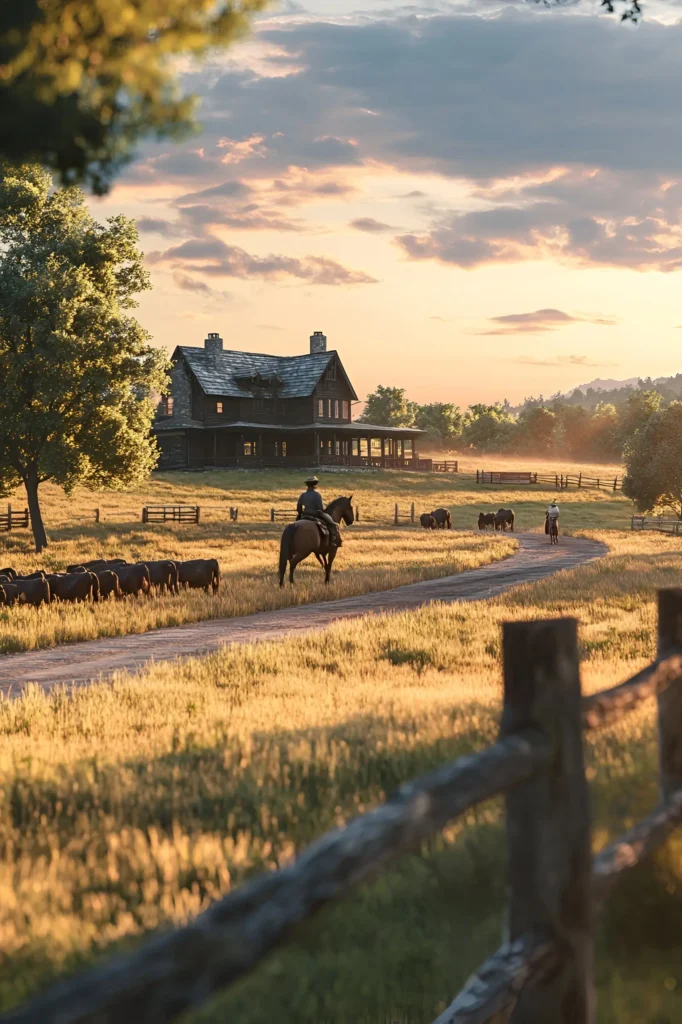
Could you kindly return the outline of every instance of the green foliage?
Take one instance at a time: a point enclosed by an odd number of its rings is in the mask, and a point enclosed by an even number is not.
[[[463,443],[481,452],[500,451],[508,447],[514,437],[515,425],[514,421],[506,406],[497,403],[493,405],[487,405],[481,403],[470,406],[464,418],[464,427],[462,433]]]
[[[86,181],[98,192],[105,192],[114,173],[129,159],[137,142],[148,135],[171,136],[191,129],[194,98],[178,96],[176,56],[204,54],[209,47],[226,46],[246,30],[250,16],[263,9],[269,0],[3,0],[0,13],[0,154],[14,161],[38,161],[59,172],[64,182]]]
[[[128,311],[136,305],[135,294],[149,285],[138,248],[135,223],[124,217],[111,217],[105,226],[96,223],[87,210],[81,190],[70,188],[51,192],[51,175],[34,166],[17,169],[6,167],[0,173],[0,374],[2,385],[0,408],[0,486],[6,491],[22,481],[26,488],[38,551],[46,543],[38,502],[38,484],[51,478],[69,491],[78,482],[90,487],[120,487],[141,479],[157,462],[157,447],[150,433],[154,409],[151,394],[166,387],[166,355],[149,345],[149,336]]]
[[[463,422],[463,417],[458,406],[451,403],[436,402],[417,406],[414,422],[416,427],[425,431],[430,438],[445,446],[458,440],[461,434]]]
[[[407,400],[405,389],[379,385],[375,392],[368,395],[364,412],[359,421],[367,423],[385,426],[414,426],[416,404]]]
[[[674,402],[665,409],[654,412],[644,424],[626,444],[624,454],[626,473],[623,483],[623,493],[634,500],[639,510],[643,512],[660,511],[672,511],[682,519],[682,402]]]

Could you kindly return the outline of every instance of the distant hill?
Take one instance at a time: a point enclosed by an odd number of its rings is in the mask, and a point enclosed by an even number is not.
[[[633,377],[625,380],[605,379],[598,378],[588,383],[579,385],[566,394],[571,394],[578,390],[584,393],[590,389],[595,390],[613,391],[628,387],[636,387],[641,378]]]
[[[630,378],[625,380],[605,379],[597,379],[577,387],[559,397],[570,404],[583,405],[587,408],[592,408],[601,403],[622,404],[627,400],[628,394],[637,389],[648,390],[657,390],[661,395],[665,403],[682,399],[682,373],[674,376],[655,378]]]

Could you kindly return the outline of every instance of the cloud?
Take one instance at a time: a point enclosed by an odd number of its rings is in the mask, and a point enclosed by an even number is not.
[[[602,326],[614,326],[618,321],[612,317],[595,317],[580,315],[572,315],[556,308],[547,308],[525,313],[510,314],[493,317],[488,320],[492,326],[486,330],[473,333],[484,335],[530,334],[544,333],[555,330],[561,327],[579,323],[586,323]]]
[[[144,233],[154,233],[168,238],[175,237],[182,233],[177,224],[162,218],[153,218],[143,217],[137,219],[136,223],[139,230]]]
[[[616,364],[592,361],[587,356],[574,354],[569,354],[543,358],[523,355],[508,360],[516,364],[543,367],[550,367],[554,366],[559,367],[575,366],[588,367],[603,367],[615,365]]]
[[[176,286],[182,290],[197,293],[207,298],[214,299],[216,298],[225,299],[230,297],[228,292],[211,288],[206,283],[191,277],[179,271],[173,272],[173,280]]]
[[[350,222],[350,226],[357,230],[368,233],[380,233],[396,230],[389,225],[370,217],[356,218]]]
[[[376,283],[375,279],[361,271],[357,271],[346,267],[334,260],[323,256],[309,256],[297,258],[280,255],[257,256],[250,254],[240,247],[230,245],[213,236],[188,240],[164,251],[151,252],[147,256],[147,262],[152,265],[166,265],[185,273],[222,277],[279,279],[285,277],[292,277],[318,285],[343,285]]]

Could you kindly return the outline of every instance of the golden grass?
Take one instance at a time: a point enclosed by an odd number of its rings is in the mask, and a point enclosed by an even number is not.
[[[198,526],[94,526],[88,531],[54,530],[55,539],[39,562],[25,538],[13,533],[0,552],[1,565],[9,561],[18,571],[30,571],[38,566],[61,570],[69,563],[97,557],[122,557],[130,559],[218,557],[223,577],[217,597],[200,591],[184,591],[178,596],[156,596],[88,604],[59,604],[35,609],[27,607],[0,608],[0,653],[39,648],[67,642],[134,633],[212,618],[222,618],[382,590],[425,579],[456,573],[509,556],[518,545],[510,534],[414,530],[358,524],[344,531],[344,544],[335,561],[330,585],[326,587],[322,570],[313,557],[296,568],[296,586],[279,589],[277,571],[282,524],[236,525],[202,523]]]
[[[484,603],[429,607],[413,613],[337,625],[319,636],[231,649],[72,693],[31,691],[18,700],[0,703],[0,948],[0,1008],[7,1008],[47,981],[115,945],[132,943],[148,928],[186,920],[254,871],[276,866],[331,826],[377,803],[400,782],[452,757],[486,746],[495,737],[501,698],[500,625],[503,620],[572,615],[580,619],[585,690],[612,685],[644,664],[655,654],[655,588],[680,584],[682,541],[658,536],[603,534],[613,551],[607,558]],[[271,958],[253,978],[190,1019],[207,1024],[233,1019],[252,1024],[278,1019],[304,1024],[394,1021],[428,1024],[472,970],[498,943],[504,895],[504,848],[498,803],[492,802],[449,828],[419,856],[410,857],[351,902],[325,913],[303,931],[295,945]],[[682,848],[678,840],[657,858],[654,870],[639,872],[609,905],[599,941],[599,1024],[668,1023],[679,1019]],[[648,705],[588,742],[597,848],[657,801],[654,708]]]

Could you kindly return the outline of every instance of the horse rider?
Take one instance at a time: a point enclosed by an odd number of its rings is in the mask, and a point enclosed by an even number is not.
[[[342,543],[339,527],[329,514],[325,512],[323,499],[317,488],[320,480],[314,476],[304,480],[307,490],[300,495],[297,505],[297,515],[299,519],[304,515],[313,516],[324,522],[329,528],[332,547],[340,547]]]
[[[552,501],[548,508],[546,513],[547,529],[547,533],[551,533],[551,529],[552,521],[556,521],[557,525],[557,533],[558,531],[558,522],[560,514],[560,511],[556,501]]]

